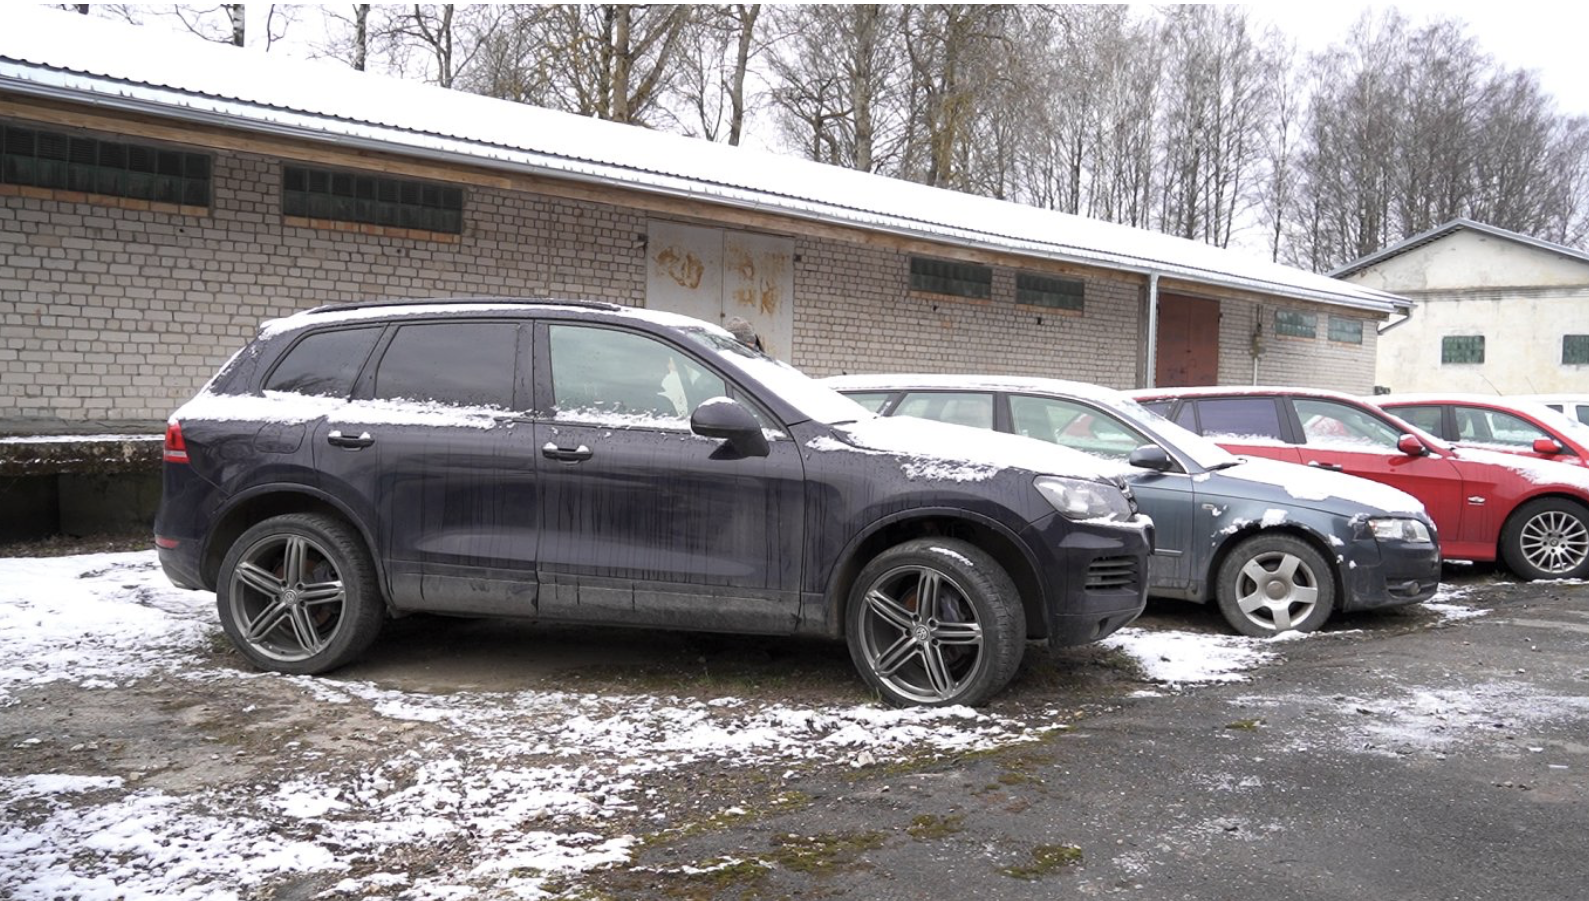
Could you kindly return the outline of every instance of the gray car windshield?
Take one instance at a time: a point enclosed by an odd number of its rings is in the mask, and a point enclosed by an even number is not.
[[[727,334],[703,329],[683,329],[684,333],[698,343],[714,351],[716,356],[769,388],[815,421],[827,424],[847,423],[876,418],[876,414],[847,397],[825,386],[791,366],[744,345]]]

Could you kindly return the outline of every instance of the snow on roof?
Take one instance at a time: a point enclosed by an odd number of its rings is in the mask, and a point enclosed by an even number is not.
[[[1402,240],[1383,249],[1348,263],[1327,274],[1334,278],[1345,278],[1371,266],[1447,236],[1461,230],[1470,230],[1553,253],[1583,262],[1589,262],[1589,252],[1555,243],[1531,236],[1468,219],[1459,217],[1437,227]]]
[[[1040,258],[1127,270],[1383,313],[1410,303],[1391,294],[1185,239],[1029,206],[953,192],[871,174],[354,71],[334,62],[285,59],[174,34],[44,8],[12,7],[0,36],[0,89],[49,100],[93,103],[100,107],[435,159],[608,185]]]
[[[1093,400],[1106,404],[1116,404],[1125,397],[1121,392],[1092,383],[1048,378],[990,375],[920,374],[892,373],[888,374],[864,374],[835,376],[822,379],[822,383],[838,391],[926,389],[935,390],[969,390],[1048,393]]]

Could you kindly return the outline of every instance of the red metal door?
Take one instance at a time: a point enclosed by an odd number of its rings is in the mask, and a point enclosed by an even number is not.
[[[1162,293],[1158,298],[1159,312],[1155,387],[1176,387],[1218,384],[1219,319],[1220,301]]]

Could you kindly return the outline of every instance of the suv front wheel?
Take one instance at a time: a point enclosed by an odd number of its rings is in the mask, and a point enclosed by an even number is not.
[[[344,522],[321,514],[289,514],[261,521],[238,537],[223,560],[217,586],[217,609],[223,628],[239,650],[260,668],[289,674],[313,674],[332,670],[354,660],[376,639],[385,616],[372,563],[359,536]]]
[[[1025,616],[1014,583],[996,561],[975,546],[952,539],[909,540],[874,557],[858,576],[848,607],[847,633],[852,659],[865,680],[893,705],[978,705],[1007,684],[1017,669],[1024,650]]]

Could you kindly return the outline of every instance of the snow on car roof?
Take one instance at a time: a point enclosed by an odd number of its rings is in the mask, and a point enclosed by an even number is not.
[[[1396,295],[1265,260],[1261,257],[1142,229],[985,197],[974,196],[801,159],[720,144],[352,70],[327,60],[293,60],[101,19],[24,6],[7,9],[6,29],[0,29],[0,86],[26,95],[84,101],[124,111],[409,155],[636,190],[1049,259],[1122,269],[1384,313],[1408,304]]]
[[[1122,392],[1092,383],[1039,377],[956,374],[891,373],[832,376],[821,380],[826,385],[840,391],[873,390],[901,390],[915,388],[938,390],[1028,391],[1061,394],[1095,400],[1105,403],[1117,403],[1125,396]]]

